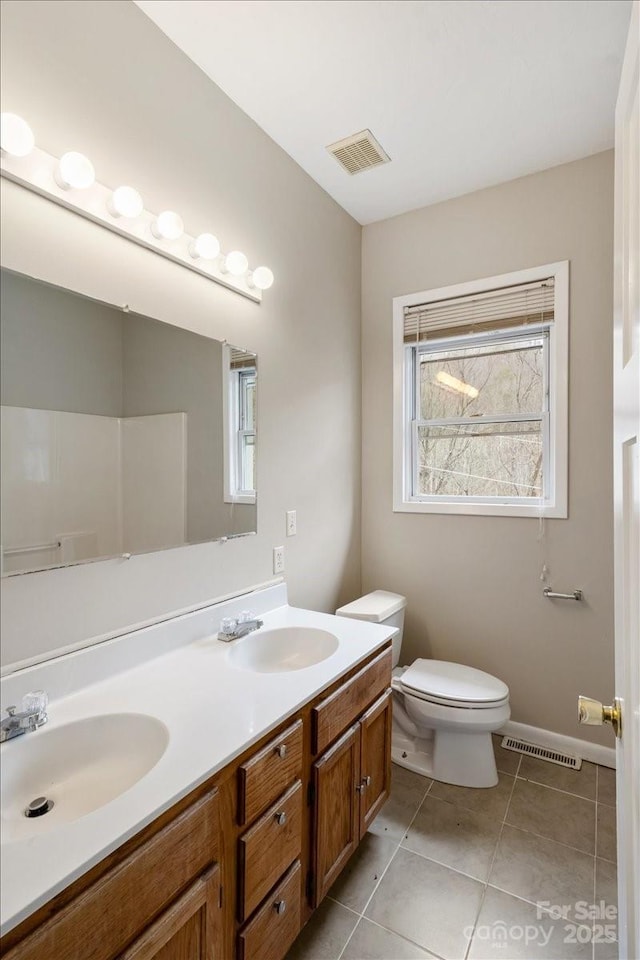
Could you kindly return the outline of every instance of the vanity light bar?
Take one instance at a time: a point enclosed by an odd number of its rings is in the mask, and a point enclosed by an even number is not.
[[[123,185],[113,190],[96,181],[91,161],[81,153],[69,152],[58,159],[35,146],[32,133],[26,122],[16,115],[3,113],[0,158],[0,175],[78,214],[256,302],[262,302],[262,292],[273,284],[274,278],[270,268],[263,266],[250,270],[246,256],[237,250],[224,255],[221,251],[218,239],[210,232],[194,237],[186,233],[180,214],[168,209],[156,215],[146,210],[141,196],[133,187]]]

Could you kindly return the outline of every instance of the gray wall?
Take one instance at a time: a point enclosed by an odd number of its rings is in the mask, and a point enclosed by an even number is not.
[[[2,584],[3,663],[38,655],[267,580],[272,576],[272,547],[285,543],[290,599],[297,605],[330,611],[360,590],[360,228],[128,0],[17,2],[4,3],[1,57],[3,108],[23,115],[32,124],[38,145],[56,155],[77,148],[91,157],[100,180],[112,186],[128,181],[142,191],[148,210],[178,209],[191,235],[213,229],[226,250],[243,249],[252,264],[268,263],[277,281],[259,306],[3,179],[3,264],[13,269],[255,351],[259,356],[258,536],[252,537],[5,579]],[[298,510],[298,536],[285,540],[285,510]]]
[[[1,285],[1,403],[7,405],[117,417],[122,415],[123,382],[122,378],[123,315],[109,307],[2,270]],[[25,361],[28,357],[29,376],[25,375]]]
[[[495,673],[510,685],[513,720],[610,745],[610,733],[576,725],[576,697],[581,692],[609,702],[613,692],[612,460],[612,281],[613,153],[607,152],[363,228],[363,589],[386,588],[408,596],[405,661],[422,656],[463,662]],[[391,305],[392,297],[566,259],[570,259],[570,360],[569,519],[546,521],[544,541],[540,541],[537,519],[397,514],[392,513],[392,334]],[[582,587],[586,603],[554,603],[542,598],[539,576],[543,561],[547,562],[553,587],[562,591]]]
[[[189,331],[145,317],[135,317],[135,323],[125,324],[123,348],[123,416],[132,417],[160,413],[185,412],[187,416],[187,538],[194,542],[233,533],[256,530],[256,508],[252,505],[224,504],[223,492],[222,344],[217,340],[195,336]]]

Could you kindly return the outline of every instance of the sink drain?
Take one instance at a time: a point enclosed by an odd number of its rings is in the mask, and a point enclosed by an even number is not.
[[[49,812],[54,807],[54,802],[46,797],[42,796],[31,801],[25,809],[24,814],[27,818],[34,818],[42,816]]]

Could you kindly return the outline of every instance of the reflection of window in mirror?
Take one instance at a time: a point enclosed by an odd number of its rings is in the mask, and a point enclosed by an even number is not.
[[[225,502],[254,503],[256,498],[255,466],[256,416],[256,391],[257,379],[256,356],[226,345],[223,352],[223,376],[225,407],[224,425],[225,429],[224,459],[225,483]]]

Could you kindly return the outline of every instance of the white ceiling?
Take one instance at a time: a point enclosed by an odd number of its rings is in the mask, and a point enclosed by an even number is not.
[[[135,0],[140,8],[359,223],[368,223],[604,150],[613,145],[613,112],[630,11],[630,0]],[[369,127],[393,161],[351,177],[325,149],[328,144]]]

